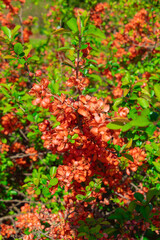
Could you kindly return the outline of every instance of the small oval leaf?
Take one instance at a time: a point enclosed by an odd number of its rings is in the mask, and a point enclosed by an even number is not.
[[[56,178],[54,178],[50,180],[50,185],[53,186],[57,185],[58,181],[58,179]]]

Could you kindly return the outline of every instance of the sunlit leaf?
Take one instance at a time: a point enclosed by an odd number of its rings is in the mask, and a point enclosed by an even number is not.
[[[69,33],[70,31],[66,29],[62,28],[56,30],[52,33],[54,34],[58,34]]]
[[[11,39],[11,30],[5,26],[2,26],[1,28],[5,35],[10,39]]]
[[[17,55],[20,55],[23,51],[23,47],[21,43],[16,43],[14,46],[14,50]]]
[[[66,23],[69,28],[75,33],[78,31],[77,20],[75,18],[71,18],[71,19],[66,22],[68,23]]]
[[[154,90],[155,94],[160,102],[160,84],[155,84],[154,86]]]

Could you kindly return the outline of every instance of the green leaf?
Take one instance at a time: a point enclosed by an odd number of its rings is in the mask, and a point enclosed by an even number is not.
[[[116,99],[116,100],[113,106],[114,111],[117,111],[118,110],[118,106],[122,103],[123,99],[124,98],[120,98]]]
[[[91,228],[90,231],[91,235],[92,234],[100,233],[99,232],[101,228],[101,225],[96,225],[96,226]]]
[[[75,66],[70,59],[66,59],[62,62],[65,64],[73,68],[75,68]]]
[[[155,94],[159,101],[160,101],[160,84],[155,84],[154,86],[154,90]]]
[[[132,137],[127,144],[126,143],[125,149],[129,149],[132,145],[133,139],[132,141]]]
[[[33,182],[37,187],[39,184],[39,179],[38,178],[34,178],[33,181]]]
[[[58,34],[69,33],[70,31],[66,29],[62,28],[56,30],[52,33],[54,34]]]
[[[83,232],[82,232],[78,234],[78,237],[85,236],[86,236],[87,233]]]
[[[18,59],[18,63],[19,63],[23,65],[24,65],[26,61],[23,59]]]
[[[11,190],[10,193],[12,195],[18,195],[18,194],[15,190]]]
[[[140,105],[141,106],[144,108],[148,108],[149,107],[149,103],[146,99],[142,98],[138,98],[137,101]]]
[[[130,100],[137,100],[137,95],[136,94],[132,94],[132,97],[131,95]]]
[[[0,91],[7,97],[10,98],[10,96],[7,89],[6,89],[2,87],[0,87]]]
[[[26,57],[27,57],[32,48],[32,46],[33,45],[29,44],[27,45],[27,49],[24,50],[25,56]]]
[[[155,188],[153,188],[149,190],[146,195],[147,199],[147,202],[150,202],[154,196],[156,196],[160,194],[160,192]]]
[[[85,225],[83,225],[79,227],[78,231],[80,232],[84,232],[89,233],[89,227]]]
[[[56,178],[52,178],[54,179],[51,179],[49,184],[52,186],[53,186],[57,185],[58,181],[58,179]]]
[[[82,45],[81,45],[80,49],[83,50],[81,49],[85,49],[89,46],[86,44]]]
[[[159,145],[154,142],[151,143],[151,144],[154,150],[159,151]]]
[[[147,151],[152,152],[153,152],[153,147],[151,145],[147,144],[144,146]]]
[[[92,197],[88,198],[84,201],[86,202],[90,202],[96,199],[94,198],[96,197]]]
[[[150,124],[146,129],[146,133],[150,135],[151,137],[156,129],[156,126],[154,124]]]
[[[49,188],[48,187],[44,187],[42,190],[43,195],[46,197],[50,196],[51,195],[49,191]]]
[[[82,226],[86,225],[86,224],[83,220],[79,220],[78,223]]]
[[[95,184],[92,180],[90,183],[89,181],[89,185],[92,189],[93,188]]]
[[[121,130],[123,132],[125,132],[132,128],[132,125],[129,123],[128,123],[124,125]]]
[[[53,166],[55,167],[51,167],[50,172],[50,176],[53,177],[56,175],[57,167]]]
[[[18,31],[21,27],[22,26],[19,25],[15,26],[15,27],[11,32],[12,38],[14,38]]]
[[[128,211],[133,212],[133,211],[135,208],[137,204],[135,201],[134,201],[130,202],[130,203],[128,207]]]
[[[42,184],[46,185],[47,183],[47,179],[42,178],[41,181]]]
[[[3,106],[2,110],[3,108],[3,113],[10,112],[14,107],[15,106],[10,106],[12,105],[6,103],[5,105],[5,109]]]
[[[64,51],[71,50],[75,50],[75,48],[71,47],[67,46],[69,47],[62,47],[55,50],[58,51]]]
[[[101,224],[108,225],[110,225],[110,222],[108,221],[102,221]]]
[[[151,212],[151,210],[150,206],[145,206],[144,209],[143,207],[141,212],[144,218],[147,220],[149,219],[149,216]]]
[[[95,88],[90,88],[86,91],[89,93],[92,93],[97,91],[97,89]]]
[[[142,116],[136,116],[138,117],[130,122],[130,123],[132,126],[145,127],[149,125],[150,123],[148,119]]]
[[[96,240],[97,240],[97,238],[100,239],[98,238],[103,238],[104,235],[101,233],[97,233],[96,235]]]
[[[85,187],[86,191],[90,191],[91,187],[90,189],[90,186],[87,186]]]
[[[92,191],[87,191],[86,196],[87,197],[89,197],[91,195]]]
[[[89,36],[90,35],[94,37],[96,37],[104,39],[106,38],[105,34],[98,28],[90,27],[92,28],[88,29],[85,33],[85,36]]]
[[[35,122],[33,115],[31,115],[31,114],[27,116],[27,119],[31,122]]]
[[[27,135],[28,138],[31,138],[36,136],[36,133],[34,132],[29,132]]]
[[[89,74],[87,75],[90,79],[94,79],[92,80],[102,82],[102,80],[100,76],[96,74]]]
[[[130,73],[128,71],[122,79],[122,86],[127,85],[129,84],[130,80],[131,76],[130,78]]]
[[[74,134],[72,137],[72,139],[77,139],[79,135],[78,134]]]
[[[71,18],[71,19],[66,22],[68,23],[66,23],[69,28],[75,33],[78,31],[77,20],[75,18]]]
[[[159,182],[156,186],[156,189],[159,190],[160,190],[160,184]]]
[[[82,200],[86,197],[83,195],[79,194],[75,196],[77,197],[76,198],[79,200]]]
[[[112,120],[113,121],[117,123],[121,123],[125,124],[131,121],[128,120],[128,118],[122,117],[113,117]]]
[[[137,192],[134,194],[134,196],[138,201],[142,202],[144,199],[144,197],[141,193]]]
[[[10,39],[11,39],[11,30],[5,26],[4,26],[1,28],[5,35]]]
[[[121,155],[133,162],[134,162],[134,160],[132,156],[128,154],[124,153],[126,154],[121,153]]]
[[[25,234],[28,235],[32,232],[29,232],[29,228],[26,228],[24,231]]]
[[[7,55],[3,57],[5,58],[3,59],[8,59],[12,60],[16,59],[11,55]]]
[[[40,195],[41,194],[41,190],[38,188],[35,192],[36,195]]]
[[[114,228],[108,228],[103,231],[108,234],[109,234],[109,235],[114,233],[115,231],[116,233],[116,229]]]
[[[122,223],[127,220],[129,219],[129,215],[125,210],[121,208],[117,208],[114,213],[109,216],[108,218],[111,219],[116,219],[121,223]]]
[[[25,184],[26,182],[30,182],[31,180],[31,179],[27,177],[28,178],[24,179]]]
[[[160,163],[158,162],[152,162],[154,165],[157,171],[160,172]]]
[[[112,122],[108,124],[107,123],[107,128],[114,130],[121,129],[123,125],[124,127],[124,125],[122,122],[118,122],[114,121],[116,122]]]
[[[27,59],[29,60],[26,61],[39,61],[39,57],[37,56],[33,56]]]
[[[18,55],[20,55],[23,51],[23,47],[21,43],[16,43],[14,46],[14,52]]]

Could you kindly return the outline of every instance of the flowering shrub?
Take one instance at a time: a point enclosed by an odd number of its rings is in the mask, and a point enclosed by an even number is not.
[[[91,240],[128,239],[158,239],[160,218],[159,196],[160,184],[159,180],[160,170],[160,153],[159,149],[160,133],[159,109],[160,105],[159,63],[160,57],[158,0],[148,4],[142,0],[140,4],[135,1],[112,1],[108,0],[104,2],[94,1],[90,2],[62,1],[55,3],[50,2],[46,7],[47,11],[43,17],[43,26],[40,31],[35,28],[36,18],[32,16],[22,17],[27,2],[21,0],[17,1],[4,1],[0,2],[1,13],[0,50],[0,133],[1,137],[0,146],[0,210],[0,239],[67,239],[87,239]],[[19,22],[17,25],[16,16]]]

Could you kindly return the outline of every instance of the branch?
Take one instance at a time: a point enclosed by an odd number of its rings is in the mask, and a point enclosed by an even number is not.
[[[21,38],[22,44],[24,44],[23,31],[23,26],[22,13],[22,3],[21,6],[20,10],[18,14],[19,22],[21,26],[21,30],[20,28],[21,32]]]
[[[42,237],[39,235],[41,234],[50,239],[54,240],[54,238],[49,236],[49,235],[46,234],[48,233],[45,233],[39,230],[38,232],[39,236],[37,237]],[[40,239],[42,238],[38,238]]]
[[[12,222],[14,217],[15,219],[16,217],[22,215],[20,214],[13,214],[15,215],[11,215],[5,216],[0,218],[0,222],[2,222],[8,219],[10,219]]]
[[[79,33],[79,44],[77,54],[77,61],[76,74],[76,79],[78,79],[79,63],[79,60],[80,62],[79,57],[79,56],[81,44],[81,36]]]
[[[28,139],[21,129],[19,129],[19,130],[21,134],[24,138],[27,142],[28,140]]]
[[[17,193],[25,198],[27,196],[25,194],[20,191],[16,189],[11,189],[13,190],[17,192]],[[0,184],[1,187],[2,185],[5,189],[9,189],[11,188],[2,184]],[[3,199],[3,201],[4,201],[4,200]]]
[[[141,240],[143,240],[146,230],[145,230],[142,235],[140,239]]]
[[[35,203],[40,204],[38,203],[43,204],[41,202],[29,200],[17,200],[19,199],[15,200],[17,199],[8,200],[0,199],[0,202],[12,202],[25,203]]]
[[[33,156],[38,153],[31,153],[29,154],[19,154],[12,156],[8,157],[11,159],[20,158],[31,156]]]
[[[62,103],[63,103],[59,97],[55,95],[53,95],[53,97],[60,101]],[[76,109],[71,105],[66,104],[66,106],[70,107],[74,110],[76,111]]]
[[[132,201],[128,198],[124,196],[123,195],[116,192],[114,192],[116,195],[129,201],[129,202]]]
[[[138,191],[141,189],[137,187],[134,183],[130,183],[131,187],[132,186]]]

